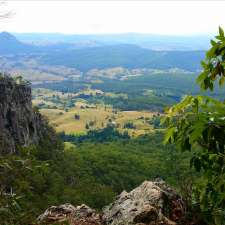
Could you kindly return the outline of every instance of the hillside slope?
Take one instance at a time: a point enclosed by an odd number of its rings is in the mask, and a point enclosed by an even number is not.
[[[159,69],[180,68],[185,70],[194,71],[200,69],[199,65],[199,61],[203,59],[204,55],[204,51],[154,51],[142,48],[136,45],[120,44],[122,45],[117,45],[98,47],[88,48],[68,51],[55,53],[53,54],[49,53],[42,57],[39,62],[44,63],[51,65],[61,65],[70,67],[78,69],[82,71],[87,71],[94,68],[102,69],[106,68],[119,67],[123,67],[131,69],[134,68],[150,68]]]
[[[6,32],[2,32],[0,35],[0,56],[14,56],[12,63],[19,59],[23,62],[29,59],[34,59],[42,65],[63,66],[77,69],[83,72],[86,72],[91,69],[95,68],[102,69],[116,67],[122,67],[130,69],[141,68],[166,69],[175,68],[191,71],[195,71],[200,69],[199,63],[204,57],[205,52],[203,50],[181,51],[155,51],[138,46],[138,44],[112,43],[109,45],[100,45],[92,43],[87,44],[83,43],[79,48],[79,43],[59,43],[48,45],[35,45],[23,43],[16,39],[16,37]]]

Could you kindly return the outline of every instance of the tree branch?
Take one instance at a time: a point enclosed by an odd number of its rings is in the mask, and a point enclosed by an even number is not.
[[[3,0],[2,1],[0,0],[0,16],[0,20],[7,19],[11,18],[13,14],[12,12],[6,9],[5,10],[6,2],[7,1]]]

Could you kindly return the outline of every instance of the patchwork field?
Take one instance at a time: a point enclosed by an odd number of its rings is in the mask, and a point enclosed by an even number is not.
[[[150,111],[124,111],[114,108],[110,105],[103,104],[105,102],[95,103],[91,103],[85,98],[88,96],[109,96],[113,98],[121,97],[126,98],[126,95],[122,94],[109,93],[105,93],[99,90],[87,89],[73,93],[64,93],[59,91],[55,91],[47,89],[33,89],[33,105],[37,106],[42,114],[47,117],[51,125],[53,125],[57,132],[64,132],[67,134],[84,134],[91,130],[104,128],[109,125],[113,126],[122,132],[127,131],[132,136],[136,136],[148,133],[152,131],[154,127],[153,119],[158,117],[158,112],[154,113]]]
[[[103,128],[107,126],[107,124],[112,124],[121,131],[128,131],[129,135],[135,136],[146,133],[152,130],[152,125],[149,124],[148,121],[154,114],[150,112],[126,111],[116,111],[109,107],[104,107],[100,105],[97,105],[96,108],[83,108],[81,103],[77,105],[66,112],[66,111],[58,109],[41,109],[40,112],[48,118],[50,122],[55,128],[57,132],[63,131],[67,134],[82,134],[86,133],[89,129],[98,129]]]

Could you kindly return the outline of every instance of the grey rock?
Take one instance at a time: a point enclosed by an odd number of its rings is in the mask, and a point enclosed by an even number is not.
[[[117,198],[112,204],[108,206],[103,209],[103,214],[102,219],[104,224],[109,225],[118,225],[151,224],[159,224],[172,225],[181,220],[184,215],[184,206],[183,202],[181,198],[176,192],[166,185],[166,183],[162,181],[154,182],[146,181],[138,187],[128,193],[124,191]]]
[[[46,210],[44,213],[39,216],[37,220],[42,223],[46,223],[59,222],[65,221],[67,217],[73,213],[76,209],[74,206],[68,203],[58,206],[52,206],[47,209]]]
[[[39,216],[37,220],[39,224],[48,224],[61,223],[66,221],[70,223],[68,224],[75,225],[101,225],[100,216],[92,209],[84,204],[80,206],[75,207],[69,203],[57,206],[52,206],[46,210],[43,214]]]
[[[163,181],[159,180],[154,182],[146,181],[130,192],[123,191],[115,200],[113,203],[105,207],[101,215],[97,213],[92,209],[85,205],[74,207],[73,205],[67,204],[57,206],[53,206],[47,209],[43,214],[38,217],[38,223],[45,224],[51,224],[68,221],[70,225],[171,225],[182,224],[185,211],[184,204],[180,196]]]
[[[32,109],[32,102],[31,87],[26,84],[17,84],[11,77],[5,76],[0,76],[0,139],[0,154],[15,153],[17,150],[16,146],[28,146],[32,144],[38,144],[40,140],[45,134],[45,130],[47,122],[40,114]]]

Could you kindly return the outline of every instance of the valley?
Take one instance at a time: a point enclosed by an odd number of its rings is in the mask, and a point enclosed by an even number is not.
[[[11,224],[17,225],[17,221],[24,221],[18,225],[29,224],[45,209],[51,205],[57,205],[68,202],[76,206],[84,203],[98,211],[113,201],[117,195],[125,190],[129,192],[146,180],[163,180],[174,188],[179,195],[182,195],[186,204],[192,207],[193,187],[197,182],[203,182],[199,178],[203,171],[193,169],[199,163],[200,159],[195,157],[200,148],[193,152],[189,150],[191,140],[187,139],[181,147],[172,143],[176,136],[169,137],[167,133],[177,132],[182,126],[178,129],[166,130],[166,123],[162,123],[171,112],[165,110],[184,100],[188,96],[202,96],[186,105],[196,104],[196,111],[204,96],[214,97],[218,101],[224,101],[225,91],[215,84],[215,92],[204,91],[195,83],[202,69],[199,63],[205,55],[205,50],[199,44],[190,46],[190,40],[184,44],[170,44],[163,47],[157,42],[149,49],[151,42],[145,43],[137,43],[132,39],[126,43],[121,40],[119,35],[100,42],[97,37],[93,36],[87,41],[78,36],[72,38],[78,42],[72,41],[70,35],[66,43],[58,42],[54,33],[49,44],[42,40],[46,36],[38,33],[32,41],[29,34],[17,35],[19,39],[6,32],[0,34],[0,41],[6,45],[0,47],[0,67],[2,71],[0,75],[0,111],[4,119],[0,124],[4,129],[5,134],[0,135],[0,142],[4,138],[13,142],[13,152],[20,153],[12,157],[4,158],[2,165],[8,176],[0,177],[7,185],[11,182],[20,197],[18,201],[22,207],[22,213],[16,213]],[[1,99],[7,99],[7,95],[12,96],[6,103]],[[4,193],[2,199],[11,201]],[[198,125],[197,121],[196,129],[202,129],[202,124]],[[212,118],[210,125],[214,122]],[[6,219],[10,217],[6,214]]]
[[[58,132],[64,132],[68,134],[84,134],[90,130],[103,129],[109,125],[113,126],[121,132],[128,132],[129,135],[136,136],[146,134],[160,127],[160,114],[164,112],[164,107],[171,105],[179,100],[185,94],[184,87],[188,85],[187,81],[191,82],[194,78],[194,74],[175,70],[173,71],[150,71],[146,70],[144,74],[140,74],[137,76],[132,75],[127,77],[129,70],[121,69],[108,69],[106,74],[100,71],[95,70],[95,74],[90,77],[77,80],[68,80],[59,82],[33,84],[33,105],[39,108],[40,112],[48,118],[50,122]],[[166,77],[168,75],[180,85],[180,89],[174,87],[170,87]],[[163,88],[164,82],[167,83],[167,89]],[[107,77],[111,70],[112,77]],[[147,78],[151,81],[146,83]],[[170,80],[171,84],[175,81]],[[184,77],[185,75],[190,77]],[[118,73],[119,77],[116,76]]]

